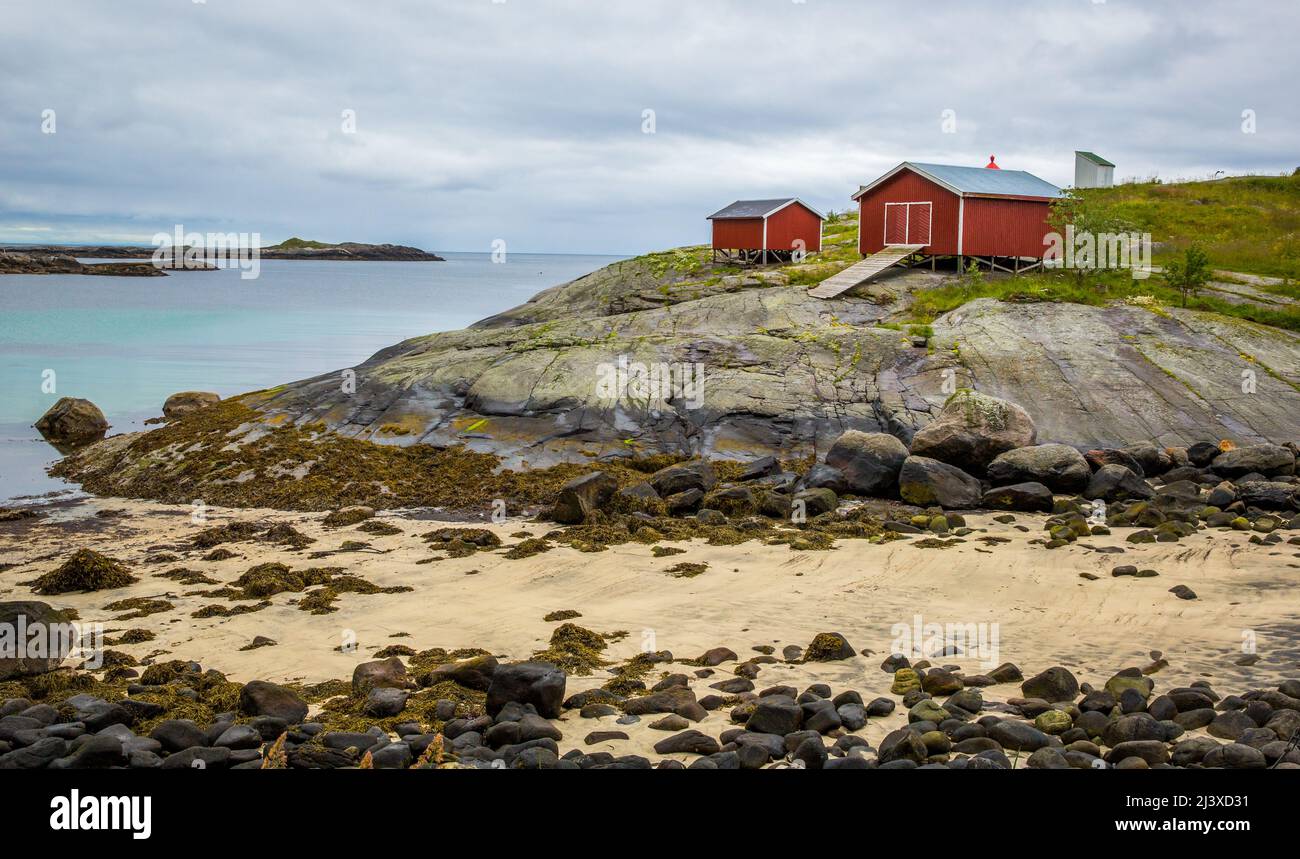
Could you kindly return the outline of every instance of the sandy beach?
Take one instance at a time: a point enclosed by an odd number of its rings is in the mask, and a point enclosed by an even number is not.
[[[677,660],[691,660],[713,647],[729,647],[743,662],[768,645],[778,656],[760,669],[755,688],[816,683],[859,690],[865,699],[888,694],[894,677],[879,665],[918,624],[973,624],[985,635],[958,655],[906,654],[980,675],[1008,660],[1029,675],[1059,664],[1098,688],[1121,667],[1153,667],[1152,650],[1169,662],[1152,673],[1158,691],[1203,680],[1232,689],[1274,685],[1300,668],[1300,593],[1290,586],[1300,569],[1300,546],[1254,545],[1245,532],[1203,531],[1175,543],[1128,544],[1122,529],[1050,551],[1043,547],[1042,515],[1016,514],[1013,522],[995,521],[993,513],[967,516],[972,534],[947,548],[920,548],[920,536],[880,544],[842,539],[830,551],[801,551],[756,542],[714,547],[697,541],[660,544],[686,550],[670,557],[655,557],[650,546],[632,543],[589,554],[564,546],[518,560],[506,559],[504,549],[445,559],[418,535],[448,524],[417,511],[387,511],[376,517],[403,533],[384,536],[322,525],[324,515],[210,508],[196,521],[189,507],[99,498],[62,506],[41,519],[0,525],[0,600],[32,599],[27,583],[57,566],[75,549],[90,548],[131,564],[140,581],[126,588],[47,598],[54,607],[75,609],[82,623],[102,623],[108,637],[131,627],[154,631],[154,641],[117,647],[143,661],[194,660],[235,680],[313,683],[350,677],[354,668],[389,645],[486,649],[503,661],[519,661],[544,648],[558,623],[542,620],[549,612],[576,610],[575,624],[603,633],[626,632],[603,655],[613,663],[645,650],[669,650]],[[296,607],[302,593],[277,593],[266,609],[232,617],[194,618],[190,613],[218,601],[199,594],[222,585],[186,586],[154,575],[181,566],[228,584],[251,566],[278,561],[291,567],[338,566],[381,587],[409,586],[409,593],[342,594],[335,613],[315,616]],[[297,550],[250,541],[222,545],[236,556],[211,562],[190,543],[202,529],[237,521],[289,524],[316,542]],[[616,726],[614,715],[587,719],[570,710],[558,722],[568,748],[590,731],[624,729],[631,739],[597,744],[587,750],[655,756],[651,747],[667,735],[642,723]],[[779,656],[786,645],[804,646],[827,630],[843,634],[859,655],[843,661],[786,663]],[[493,530],[507,547],[554,529],[552,523],[516,520],[500,524],[464,523]],[[128,621],[104,606],[131,597],[166,599],[175,608]],[[698,695],[710,694],[709,684],[730,678],[737,662],[727,661],[700,678],[689,665],[661,664],[662,675],[685,671]],[[860,734],[873,746],[908,719],[902,708],[887,718],[873,719]],[[599,669],[588,676],[569,675],[566,694],[597,687],[611,678]],[[714,735],[732,725],[724,707],[693,727]],[[683,579],[664,572],[681,561],[708,564],[703,574]],[[1111,577],[1119,563],[1156,571],[1154,577]],[[1019,697],[1018,683],[985,689],[986,700]],[[350,540],[368,542],[372,548],[313,558]],[[1190,586],[1198,598],[1184,601],[1168,591],[1176,585]],[[1243,643],[1253,641],[1259,659],[1242,666]],[[278,644],[242,651],[259,634]],[[150,562],[166,552],[178,560]]]

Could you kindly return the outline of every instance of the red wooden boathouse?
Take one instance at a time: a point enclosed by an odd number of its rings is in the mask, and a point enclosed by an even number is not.
[[[800,253],[820,253],[823,215],[797,198],[736,201],[708,217],[712,224],[712,247],[715,261],[721,255],[728,260],[749,263],[765,263],[771,260],[789,260]]]
[[[852,195],[859,205],[859,252],[870,255],[892,246],[920,246],[919,253],[931,257],[956,256],[960,268],[963,257],[985,257],[991,267],[1002,268],[996,258],[1013,259],[1031,258],[1041,262],[1046,250],[1044,239],[1050,229],[1048,222],[1051,202],[1064,194],[1059,188],[1027,172],[997,168],[992,157],[987,168],[904,162]]]

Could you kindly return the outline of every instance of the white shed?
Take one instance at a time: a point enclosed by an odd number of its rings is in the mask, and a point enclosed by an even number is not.
[[[1094,153],[1086,151],[1076,151],[1075,179],[1074,186],[1080,188],[1111,187],[1114,183],[1114,164]]]

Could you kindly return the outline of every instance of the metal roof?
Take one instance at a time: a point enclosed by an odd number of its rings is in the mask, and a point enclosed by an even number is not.
[[[914,162],[904,162],[854,194],[852,199],[857,199],[887,179],[904,169],[909,169],[945,187],[957,195],[966,196],[1057,198],[1064,195],[1061,189],[1025,171],[934,164]]]
[[[797,202],[824,220],[824,216],[819,212],[796,197],[786,198],[736,201],[711,215],[706,219],[751,219],[766,218],[789,205]]]
[[[1076,151],[1076,155],[1081,156],[1099,166],[1116,167],[1113,163],[1090,151]]]

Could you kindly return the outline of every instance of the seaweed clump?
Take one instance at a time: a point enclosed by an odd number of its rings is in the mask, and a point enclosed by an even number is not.
[[[543,617],[544,622],[556,622],[574,619],[582,616],[581,612],[574,610],[565,609],[567,610],[560,610],[549,613]]]
[[[669,568],[666,573],[676,578],[692,578],[702,574],[708,569],[708,563],[681,562]]]
[[[513,560],[522,559],[551,550],[553,546],[544,538],[528,538],[517,544],[504,553],[505,558]]]
[[[609,663],[599,655],[607,646],[607,637],[601,634],[572,623],[565,623],[555,629],[551,636],[549,648],[533,653],[533,659],[552,663],[572,674],[583,676],[590,675],[595,669],[603,667]]]
[[[135,597],[116,601],[105,606],[105,611],[124,611],[129,613],[115,617],[114,620],[123,620],[138,619],[154,614],[169,611],[176,607],[170,602],[162,599],[139,597]]]
[[[74,592],[87,592],[125,587],[139,581],[131,573],[129,567],[122,562],[89,549],[80,549],[59,567],[35,580],[33,592],[43,595],[56,595]]]

